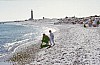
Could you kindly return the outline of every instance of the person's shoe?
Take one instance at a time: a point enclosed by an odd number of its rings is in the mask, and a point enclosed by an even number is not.
[[[53,47],[55,44],[54,42]]]
[[[51,45],[47,47],[47,49],[51,47]]]

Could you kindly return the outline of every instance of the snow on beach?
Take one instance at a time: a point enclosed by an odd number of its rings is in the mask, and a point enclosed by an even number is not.
[[[52,47],[48,49],[44,48],[37,51],[37,52],[34,57],[34,50],[36,50],[37,50],[35,46],[35,49],[34,48],[34,46],[29,47],[25,50],[24,48],[25,53],[26,51],[25,55],[25,59],[29,59],[19,64],[15,64],[18,65],[99,65],[100,63],[100,47],[99,49],[100,45],[100,30],[99,28],[95,28],[91,27],[85,28],[81,25],[76,24],[76,25],[69,24],[57,25],[51,25],[43,23],[30,23],[34,25],[38,25],[38,24],[42,26],[47,27],[47,26],[50,27],[57,29],[57,30],[58,31],[54,32],[55,38],[55,46]],[[30,56],[28,57],[27,58],[26,56]],[[48,32],[47,29],[46,32]],[[35,45],[38,46],[40,45]],[[25,24],[27,24],[26,22]],[[18,62],[17,60],[16,62]],[[29,55],[30,54],[32,55]]]

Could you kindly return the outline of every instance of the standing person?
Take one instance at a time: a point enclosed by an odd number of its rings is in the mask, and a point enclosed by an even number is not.
[[[50,36],[50,44],[54,46],[55,45],[54,40],[54,34],[50,31],[52,30],[49,30]]]
[[[97,27],[99,27],[99,20],[97,20]]]
[[[88,25],[90,26],[88,27],[92,27],[92,22],[93,24],[92,19],[89,19]]]
[[[95,18],[93,21],[93,25],[92,23],[93,27],[97,27],[97,20]]]
[[[84,24],[84,28],[86,28],[86,24]]]
[[[41,48],[49,46],[48,48],[52,47],[49,45],[49,43],[50,39],[47,35],[43,34],[42,41]],[[43,45],[43,42],[47,44]]]

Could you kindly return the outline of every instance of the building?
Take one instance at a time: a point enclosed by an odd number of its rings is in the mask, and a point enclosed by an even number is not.
[[[33,10],[31,10],[31,18],[28,20],[33,20]]]

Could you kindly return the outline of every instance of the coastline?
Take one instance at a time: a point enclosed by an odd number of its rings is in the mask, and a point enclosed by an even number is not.
[[[40,50],[39,48],[40,48],[40,43],[42,43],[40,42],[42,36],[39,36],[35,38],[35,39],[29,42],[22,45],[15,49],[15,51],[12,53],[8,55],[5,55],[5,56],[1,57],[1,59],[3,59],[3,61],[0,62],[0,65],[3,63],[6,64],[8,63],[8,65],[12,65],[16,63],[17,63],[22,65],[21,63],[24,63],[24,62],[29,63],[30,61],[34,60],[36,53],[38,53]],[[43,27],[42,31],[41,31],[41,34],[46,33],[48,35],[48,33],[47,33],[49,29],[52,29],[54,33],[56,30],[54,28],[52,28],[52,25],[49,26],[48,25],[43,26],[44,25],[44,23],[36,23],[36,22],[35,23],[30,21],[29,22],[13,22],[13,23],[9,23],[9,24],[15,24],[15,25],[27,25],[27,26],[30,25],[33,26],[34,25],[34,26],[37,26],[37,27],[40,26],[42,28]],[[37,42],[35,44],[32,43]],[[37,40],[36,38],[38,38]],[[23,59],[22,57],[24,57]],[[28,61],[28,62],[26,62],[26,61]],[[10,64],[9,64],[10,61]],[[27,59],[29,59],[27,60]],[[42,24],[43,24],[43,25]],[[44,31],[43,30],[44,30]],[[26,59],[26,60],[25,59]],[[4,62],[3,62],[4,61]]]
[[[100,35],[98,31],[98,28],[85,28],[81,25],[77,24],[74,25],[70,24],[64,24],[66,25],[62,24],[64,25],[53,25],[59,29],[55,32],[54,31],[55,39],[55,46],[51,47],[52,48],[46,49],[47,48],[40,49],[36,51],[33,46],[29,47],[24,49],[26,53],[25,54],[24,56],[22,53],[22,57],[26,57],[20,62],[18,63],[20,64],[14,64],[17,65],[26,65],[24,64],[31,65],[75,65],[73,64],[78,65],[84,64],[85,65],[87,64],[94,65],[92,64],[96,65],[100,64],[99,59],[99,53],[100,47],[99,49],[100,43],[99,45],[100,39]],[[46,28],[48,26],[49,28],[49,24],[42,23],[42,25],[40,22],[41,27],[43,24]],[[34,49],[37,53],[34,56]],[[37,44],[37,45],[34,47],[39,48],[37,47],[36,46],[39,46],[39,44]],[[35,23],[34,25],[36,25]],[[50,27],[52,27],[51,25]],[[17,56],[18,58],[18,55]],[[20,57],[21,59],[21,56]]]

